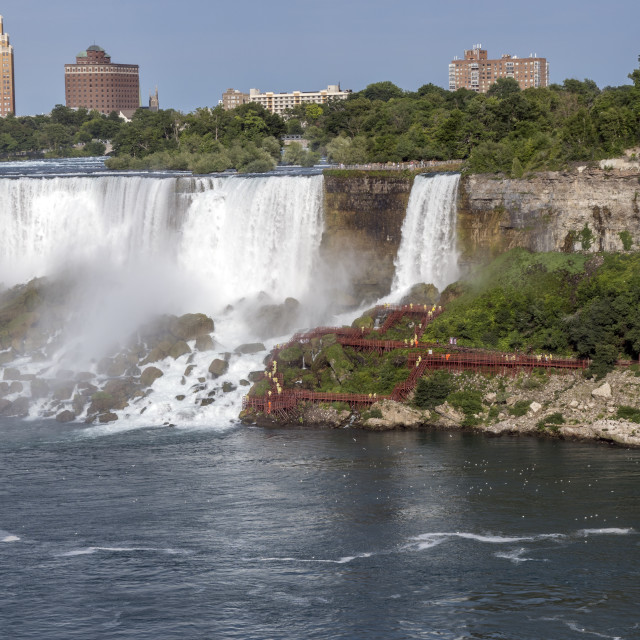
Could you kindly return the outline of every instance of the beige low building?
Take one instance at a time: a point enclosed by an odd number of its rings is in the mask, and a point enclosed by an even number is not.
[[[311,104],[325,104],[332,100],[344,100],[353,92],[350,90],[341,90],[340,85],[329,85],[326,89],[319,91],[303,92],[305,91],[295,91],[288,93],[261,92],[259,89],[250,89],[249,98],[249,102],[256,102],[260,104],[272,113],[283,115],[286,110],[300,105]]]

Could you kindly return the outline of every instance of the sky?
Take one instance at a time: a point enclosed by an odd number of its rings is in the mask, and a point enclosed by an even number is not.
[[[64,63],[74,63],[76,54],[94,43],[106,49],[114,63],[139,64],[142,103],[147,105],[149,93],[158,87],[161,108],[174,108],[186,113],[202,106],[215,106],[226,88],[269,91],[320,90],[333,83],[357,91],[374,82],[389,80],[406,90],[415,90],[427,82],[448,88],[448,62],[479,42],[492,58],[508,53],[526,57],[532,52],[549,59],[551,82],[561,83],[565,78],[592,79],[601,87],[630,83],[626,75],[638,66],[640,10],[640,0],[535,0],[530,2],[495,0],[244,0],[110,0],[99,4],[74,0],[0,0],[0,11],[15,54],[17,116],[49,112],[55,104],[64,104]]]

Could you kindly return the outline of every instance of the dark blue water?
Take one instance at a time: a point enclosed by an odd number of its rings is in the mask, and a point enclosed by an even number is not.
[[[4,421],[0,426],[0,636],[15,639],[135,638],[344,639],[466,638],[551,639],[640,637],[640,535],[640,452],[601,446],[523,439],[489,439],[459,434],[274,431],[240,428],[222,434],[211,431],[143,430],[98,437],[78,426]]]

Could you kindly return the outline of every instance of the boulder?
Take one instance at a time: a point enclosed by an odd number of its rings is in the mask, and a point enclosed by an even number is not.
[[[199,313],[197,314],[186,314],[170,322],[169,329],[173,335],[183,341],[190,340],[212,333],[214,330],[214,324],[213,320],[204,314]]]
[[[298,368],[303,366],[303,351],[302,346],[298,343],[294,343],[289,346],[281,350],[276,359],[279,367],[285,368],[292,367]]]
[[[229,364],[225,360],[219,359],[214,359],[211,363],[208,370],[211,375],[215,378],[219,377],[223,375],[227,372],[229,368]]]
[[[24,397],[18,398],[3,410],[2,410],[1,414],[5,416],[14,417],[24,417],[28,415],[29,409],[29,400]]]
[[[191,349],[185,341],[180,340],[173,344],[168,353],[168,355],[174,359],[177,359],[183,355],[191,353]]]
[[[611,398],[612,394],[610,384],[606,382],[599,387],[592,390],[591,395],[596,398],[606,399],[607,398]]]
[[[98,418],[99,422],[103,424],[119,420],[118,419],[118,417],[115,413],[111,412],[101,414]]]
[[[75,382],[71,381],[52,381],[53,398],[62,401],[71,399],[75,388]]]
[[[84,371],[86,372],[80,372],[76,374],[75,379],[79,382],[86,382],[93,379],[95,377],[93,373]]]
[[[69,380],[73,378],[74,372],[70,370],[66,369],[61,369],[56,373],[55,377],[59,380]]]
[[[24,386],[22,382],[16,381],[12,381],[9,386],[9,393],[11,394],[15,393],[19,393],[23,392]]]
[[[0,353],[0,366],[2,366],[12,361],[16,358],[16,355],[10,350],[2,353]]]
[[[208,406],[214,403],[216,399],[212,398],[205,398],[200,400],[199,405],[205,407],[203,406]]]
[[[213,338],[209,335],[203,335],[197,337],[195,343],[195,348],[199,351],[209,351],[214,350],[215,346]]]
[[[16,368],[9,367],[4,369],[4,373],[3,380],[20,380],[21,376],[20,371]]]
[[[254,333],[261,337],[265,337],[281,335],[291,333],[299,322],[300,312],[300,304],[295,298],[288,298],[280,305],[269,304],[261,306],[249,317],[247,322]]]
[[[197,366],[193,364],[189,364],[185,369],[185,370],[182,376],[189,377],[193,371],[196,367]]]
[[[371,417],[364,421],[364,426],[369,429],[381,431],[401,428],[406,429],[417,429],[424,421],[422,413],[403,404],[393,401],[387,400],[376,403],[372,405],[370,411],[373,412],[377,409],[383,416],[379,418],[375,417]]]
[[[230,382],[226,382],[224,383],[223,384],[222,389],[224,393],[228,393],[233,391],[237,389],[237,387]]]
[[[10,386],[8,382],[4,381],[3,381],[1,382],[0,383],[0,397],[2,397],[9,394],[10,392]]]
[[[183,401],[184,400],[186,396],[182,394],[175,396],[175,399],[179,401]]]
[[[249,355],[261,352],[266,350],[265,344],[260,343],[247,343],[239,346],[235,349],[235,353]]]
[[[252,383],[258,382],[262,379],[264,375],[264,371],[251,371],[248,376],[248,380]]]
[[[242,379],[239,381],[239,385],[242,386],[250,386],[251,383],[247,380],[246,379]]]
[[[494,392],[489,392],[491,393],[487,393],[484,397],[483,400],[485,404],[492,404],[496,402],[497,398],[497,394]]]
[[[432,305],[438,302],[440,294],[437,288],[432,284],[421,283],[413,285],[407,294],[400,300],[400,304],[405,305],[412,303],[412,304],[423,305]]]
[[[144,369],[140,377],[140,382],[144,387],[148,387],[152,385],[155,380],[163,376],[163,372],[159,369],[155,367],[151,366]]]
[[[76,415],[73,411],[65,410],[57,414],[55,418],[57,422],[62,423],[67,423],[72,421],[76,419]]]
[[[542,408],[541,404],[535,401],[533,401],[529,406],[529,407],[534,414],[538,413]]]

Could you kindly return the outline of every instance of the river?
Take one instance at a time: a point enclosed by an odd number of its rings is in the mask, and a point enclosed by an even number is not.
[[[345,639],[498,638],[502,639],[639,638],[640,556],[640,452],[594,445],[513,438],[488,439],[471,435],[438,433],[232,429],[225,431],[160,428],[99,435],[93,429],[46,422],[4,421],[0,426],[2,483],[0,617],[5,637],[14,639],[131,638]]]

